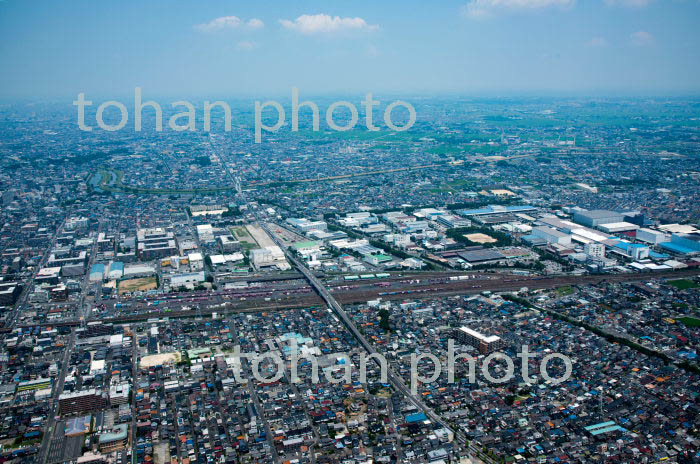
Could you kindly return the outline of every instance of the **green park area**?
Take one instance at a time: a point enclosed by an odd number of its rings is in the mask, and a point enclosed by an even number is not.
[[[574,293],[574,289],[570,286],[563,286],[565,287],[560,287],[556,289],[557,295],[561,297],[568,296]]]
[[[688,327],[700,327],[700,319],[695,317],[682,317],[684,318],[679,318],[678,321],[682,323]]]
[[[700,288],[700,284],[692,280],[688,279],[679,279],[677,280],[668,281],[667,283],[672,286],[680,290],[685,290],[689,289]]]

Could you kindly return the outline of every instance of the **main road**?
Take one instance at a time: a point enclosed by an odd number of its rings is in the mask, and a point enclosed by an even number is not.
[[[36,462],[40,464],[45,464],[48,459],[50,446],[55,432],[58,411],[59,397],[63,391],[65,381],[70,365],[70,359],[76,343],[77,335],[77,327],[74,326],[71,331],[70,339],[64,351],[64,355],[61,364],[59,373],[50,402],[47,422]],[[83,322],[86,318],[88,306],[85,303],[85,298],[90,281],[89,280],[90,270],[95,260],[98,248],[97,244],[99,235],[102,230],[102,221],[100,220],[98,225],[86,270],[82,283],[80,297],[77,305],[78,319]]]
[[[15,327],[21,318],[25,306],[29,298],[35,280],[38,273],[46,264],[50,255],[53,250],[58,238],[59,234],[63,229],[67,220],[70,215],[72,210],[69,210],[56,230],[40,261],[33,270],[30,277],[26,281],[22,290],[22,292],[16,304],[14,309],[7,319],[6,325],[11,328]]]

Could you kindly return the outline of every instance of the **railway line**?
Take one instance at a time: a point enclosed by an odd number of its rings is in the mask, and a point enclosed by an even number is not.
[[[529,290],[550,289],[564,286],[597,285],[607,282],[630,283],[646,281],[650,279],[675,279],[700,275],[700,268],[658,273],[575,276],[527,277],[499,274],[484,274],[490,278],[472,278],[465,280],[451,280],[447,277],[437,278],[432,275],[422,278],[415,276],[398,276],[385,279],[349,284],[339,282],[329,288],[329,293],[341,304],[355,304],[378,298],[394,301],[415,298],[428,298],[478,294],[485,291],[498,292],[517,291],[526,286]],[[130,305],[118,314],[99,318],[102,323],[119,323],[143,321],[155,318],[197,317],[219,313],[252,312],[281,310],[317,306],[324,303],[307,281],[300,282],[297,286],[267,287],[225,290],[211,293],[203,292],[164,295],[132,300],[115,304]],[[16,327],[57,326],[78,326],[80,321],[71,319],[60,321],[47,321],[37,324],[23,324]]]

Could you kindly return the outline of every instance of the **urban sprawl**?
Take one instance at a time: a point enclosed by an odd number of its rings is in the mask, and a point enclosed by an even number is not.
[[[250,116],[234,109],[232,132],[80,131],[70,105],[5,105],[0,112],[0,462],[205,464],[222,463],[690,463],[700,461],[700,106],[697,100],[451,99],[412,99],[419,118],[409,131],[313,131],[304,109],[300,132],[270,132],[256,144]],[[490,376],[499,380],[509,367],[495,353],[507,354],[518,363],[515,375],[501,383],[486,379],[480,366],[488,358]],[[556,383],[567,366],[553,359],[542,373],[542,359],[556,352],[572,360],[571,377]],[[434,378],[435,359],[447,366],[450,343],[458,360]],[[524,344],[530,349],[525,376],[517,354]],[[417,359],[422,382],[412,386],[411,373]]]

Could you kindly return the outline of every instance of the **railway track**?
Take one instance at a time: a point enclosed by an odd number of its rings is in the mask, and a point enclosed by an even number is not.
[[[330,292],[340,304],[355,304],[378,298],[386,300],[401,300],[411,298],[428,298],[476,294],[486,291],[497,292],[514,291],[526,287],[531,290],[536,289],[548,289],[574,285],[598,285],[605,282],[626,283],[640,282],[652,279],[674,279],[700,275],[700,269],[686,269],[688,270],[642,274],[627,274],[584,276],[558,276],[533,278],[514,276],[496,279],[472,279],[461,281],[451,281],[437,282],[433,279],[422,280],[418,283],[408,284],[397,282],[392,279],[371,281],[365,285],[350,286],[346,289],[337,289]],[[273,299],[275,292],[256,288],[255,297],[250,293],[229,291],[218,294],[185,294],[182,298],[166,300],[165,296],[157,299],[183,305],[194,304],[199,308],[182,310],[157,306],[144,311],[99,319],[105,323],[120,323],[144,321],[155,318],[164,318],[196,317],[216,313],[222,314],[242,312],[257,312],[300,308],[320,305],[324,302],[311,289],[306,281],[302,287],[293,292],[289,289],[276,290],[280,295],[278,300]],[[65,321],[48,321],[37,324],[23,324],[16,327],[57,326],[55,327],[80,325],[76,319]],[[225,307],[206,307],[211,304],[225,304]],[[389,282],[392,286],[377,286],[383,282]],[[0,330],[7,332],[10,328]]]

